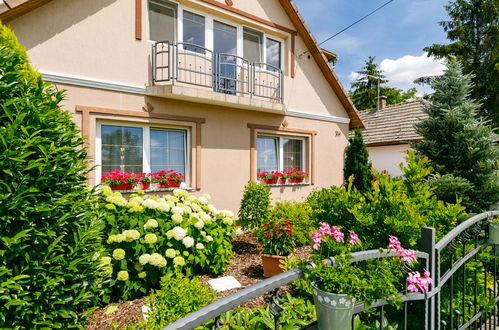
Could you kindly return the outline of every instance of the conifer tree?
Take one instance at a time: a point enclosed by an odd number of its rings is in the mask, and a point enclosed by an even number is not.
[[[344,180],[348,182],[350,176],[354,175],[353,186],[363,192],[370,189],[373,177],[370,170],[372,166],[369,160],[369,155],[360,130],[356,130],[354,137],[349,139],[349,144],[345,150],[345,153]]]
[[[456,59],[452,59],[447,62],[447,68],[442,76],[436,77],[432,82],[434,92],[424,110],[430,117],[416,125],[417,132],[425,139],[413,145],[420,155],[428,157],[438,175],[433,178],[432,183],[436,188],[437,196],[451,202],[457,195],[462,198],[469,211],[479,211],[487,208],[499,199],[499,190],[497,176],[499,153],[495,143],[497,136],[492,129],[478,117],[479,104],[469,97],[472,87],[472,76],[468,74],[463,74],[462,66]]]

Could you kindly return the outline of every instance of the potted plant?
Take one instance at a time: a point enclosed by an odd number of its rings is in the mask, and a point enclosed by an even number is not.
[[[150,173],[141,173],[139,177],[139,182],[142,186],[143,191],[144,190],[148,190],[150,189],[150,185],[152,180],[151,175]]]
[[[489,235],[488,242],[492,244],[499,244],[499,218],[495,217],[496,218],[489,219],[488,223],[489,225]]]
[[[287,178],[287,173],[285,172],[277,172],[278,178],[278,183],[281,184],[286,184]]]
[[[257,230],[257,238],[263,249],[261,257],[265,277],[270,277],[283,272],[282,263],[285,259],[292,255],[295,245],[292,232],[293,230],[289,221],[272,220],[258,229]]]
[[[294,168],[290,168],[286,173],[288,180],[289,183],[302,183],[308,175],[307,173]]]
[[[175,172],[171,172],[168,178],[168,187],[171,188],[178,188],[185,178],[181,173]]]
[[[139,176],[137,174],[133,173],[126,172],[122,172],[118,170],[114,170],[113,172],[108,172],[101,176],[101,182],[105,183],[105,184],[109,185],[112,190],[132,190],[139,180]]]
[[[269,171],[265,171],[257,174],[258,178],[265,184],[276,184],[278,181],[279,177],[278,173],[280,172],[275,171],[267,172]]]
[[[169,181],[170,173],[174,171],[172,170],[167,170],[169,171],[163,170],[161,171],[159,171],[152,174],[152,177],[154,182],[158,183],[159,188],[169,188],[168,179]]]
[[[402,302],[398,292],[408,291],[417,292],[428,292],[428,285],[432,283],[429,272],[407,272],[406,269],[415,265],[416,259],[414,251],[403,249],[396,237],[390,235],[388,248],[394,251],[395,257],[380,258],[355,263],[351,262],[352,257],[351,253],[361,248],[361,243],[355,232],[349,230],[347,238],[339,227],[321,223],[320,229],[312,233],[314,257],[312,257],[315,267],[304,267],[305,278],[309,280],[316,307],[319,329],[349,329],[354,307],[356,302],[362,302],[367,306],[379,299],[385,299],[394,304]]]

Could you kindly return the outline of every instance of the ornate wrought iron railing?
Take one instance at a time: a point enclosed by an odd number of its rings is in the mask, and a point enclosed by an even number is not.
[[[209,88],[216,92],[227,94],[252,96],[283,102],[283,73],[281,69],[265,63],[254,63],[235,55],[230,54],[216,53],[204,47],[189,43],[172,43],[168,41],[155,42],[152,48],[152,79],[154,84],[166,82],[176,82]]]
[[[474,268],[474,282],[471,295],[466,292],[466,268],[460,272],[461,290],[456,293],[455,281],[459,271],[471,261],[479,262],[478,254],[491,245],[494,257],[497,246],[488,242],[488,219],[499,216],[499,211],[490,211],[472,217],[460,224],[436,243],[436,232],[434,228],[422,227],[421,251],[416,251],[416,256],[424,260],[426,267],[433,275],[434,282],[427,294],[415,293],[400,294],[404,303],[402,329],[466,329],[472,327],[476,329],[496,329],[498,312],[499,289],[495,257],[483,262],[484,268],[484,292],[493,303],[489,311],[479,304],[478,300],[484,297],[479,297],[477,267]],[[181,330],[193,329],[215,318],[213,329],[221,329],[220,315],[266,293],[272,292],[270,311],[274,317],[275,329],[279,328],[282,309],[279,303],[279,288],[292,283],[303,277],[302,269],[293,269],[250,286],[217,301],[167,326],[164,330],[182,329]],[[381,258],[394,257],[394,251],[369,250],[352,253],[352,262]],[[355,305],[354,314],[373,309],[378,309],[380,329],[382,329],[385,316],[385,306],[389,303],[385,300],[378,300],[366,308],[361,302]],[[410,308],[409,303],[419,302],[423,305],[416,312],[420,313],[421,325],[408,325],[407,316]],[[449,309],[441,305],[441,296],[444,292],[449,295]],[[302,329],[317,329],[315,322]],[[451,249],[451,254],[443,255],[445,249]],[[460,298],[458,307],[455,302],[457,294]],[[325,260],[331,264],[335,260]]]

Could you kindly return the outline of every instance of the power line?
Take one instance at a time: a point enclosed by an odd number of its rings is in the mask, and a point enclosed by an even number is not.
[[[390,0],[388,1],[379,7],[369,13],[356,21],[328,38],[318,44],[318,46],[319,46],[337,36],[358,23],[362,21],[381,9],[389,4],[395,0]],[[300,56],[308,52],[308,50],[300,54]]]

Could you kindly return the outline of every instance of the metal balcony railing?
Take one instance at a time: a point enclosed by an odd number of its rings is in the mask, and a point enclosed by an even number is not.
[[[234,95],[264,98],[283,103],[283,73],[281,69],[266,63],[251,62],[246,59],[232,54],[216,53],[204,47],[190,43],[174,43],[167,41],[163,41],[154,43],[152,51],[152,75],[153,83],[169,82],[173,84],[176,82],[209,88],[216,92]]]

